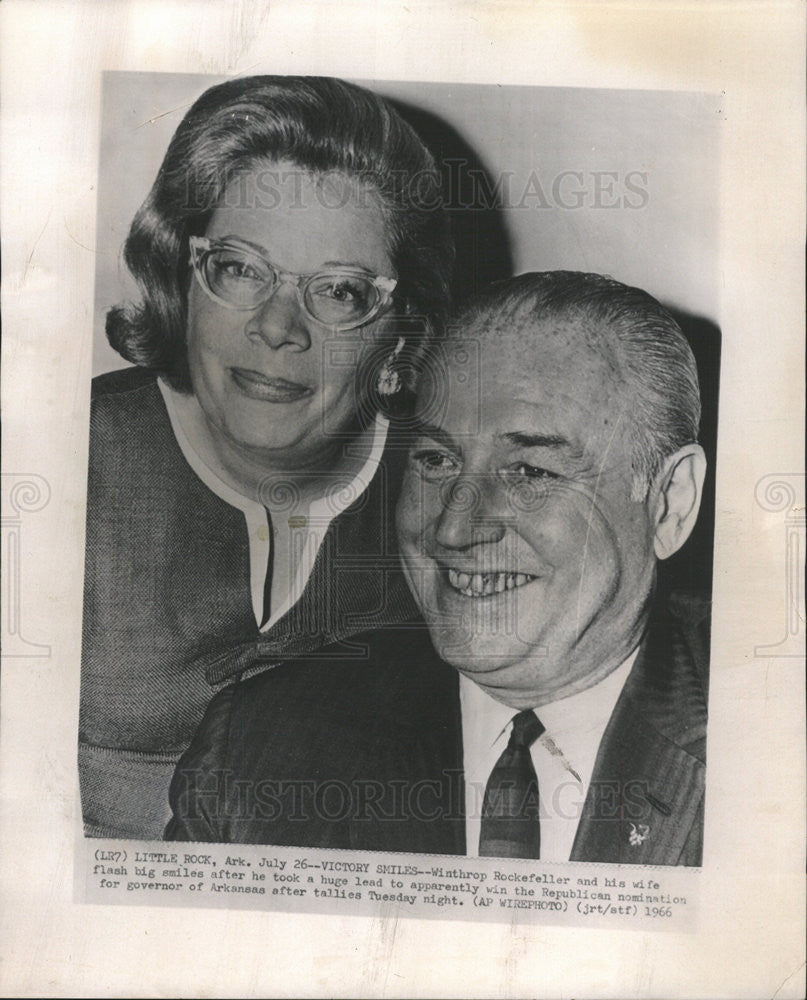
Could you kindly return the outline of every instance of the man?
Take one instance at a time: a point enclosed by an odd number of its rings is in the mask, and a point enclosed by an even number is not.
[[[420,414],[398,510],[398,528],[406,574],[432,638],[414,626],[372,634],[357,652],[328,650],[316,661],[289,663],[219,695],[175,777],[171,792],[175,815],[166,835],[175,838],[647,864],[701,864],[709,621],[703,604],[692,598],[670,599],[657,591],[657,564],[683,546],[697,519],[706,462],[697,440],[700,405],[694,358],[673,318],[650,296],[601,276],[554,272],[524,275],[495,285],[469,306],[418,392]]]

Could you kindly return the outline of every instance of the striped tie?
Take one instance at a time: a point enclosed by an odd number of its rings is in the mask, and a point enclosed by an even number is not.
[[[529,749],[544,731],[544,727],[533,711],[527,710],[516,714],[512,721],[512,730],[508,744],[493,769],[487,783],[483,803],[479,847],[479,856],[539,859],[540,853],[539,788]]]

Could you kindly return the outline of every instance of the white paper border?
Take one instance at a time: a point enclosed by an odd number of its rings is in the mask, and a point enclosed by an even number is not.
[[[28,639],[51,647],[51,656],[3,663],[2,788],[3,990],[28,995],[89,994],[443,996],[798,996],[802,993],[804,832],[803,689],[799,659],[755,656],[757,646],[776,642],[786,615],[786,510],[763,509],[753,491],[766,474],[793,476],[802,471],[803,337],[804,8],[798,3],[723,4],[321,3],[58,3],[5,0],[2,10],[4,469],[47,478],[52,493],[28,534],[23,601],[34,604]],[[710,794],[706,840],[720,845],[715,863],[704,870],[704,927],[697,936],[617,934],[569,929],[244,913],[76,906],[72,902],[76,721],[80,635],[75,601],[83,560],[86,394],[90,364],[99,72],[111,68],[214,73],[317,72],[348,77],[725,91],[727,131],[722,211],[726,252],[721,261],[723,358],[716,550],[713,695],[732,709],[710,722]],[[803,504],[803,482],[791,478],[795,508]]]

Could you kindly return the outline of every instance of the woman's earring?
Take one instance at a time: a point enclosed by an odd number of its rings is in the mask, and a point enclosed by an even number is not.
[[[399,337],[396,347],[385,360],[383,366],[379,372],[377,390],[379,395],[386,396],[393,395],[399,391],[401,383],[400,376],[395,366],[396,359],[404,345],[404,337]]]

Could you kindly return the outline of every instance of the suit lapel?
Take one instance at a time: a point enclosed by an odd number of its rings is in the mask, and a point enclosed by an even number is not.
[[[692,831],[702,820],[705,768],[706,701],[699,665],[670,619],[663,617],[652,625],[603,737],[570,860],[659,865],[681,864]],[[688,855],[686,863],[699,864],[699,835],[694,858]]]
[[[670,742],[642,718],[641,710],[629,699],[625,699],[606,730],[570,859],[619,863],[668,865],[677,863],[701,808],[704,787],[705,765],[690,753]]]

